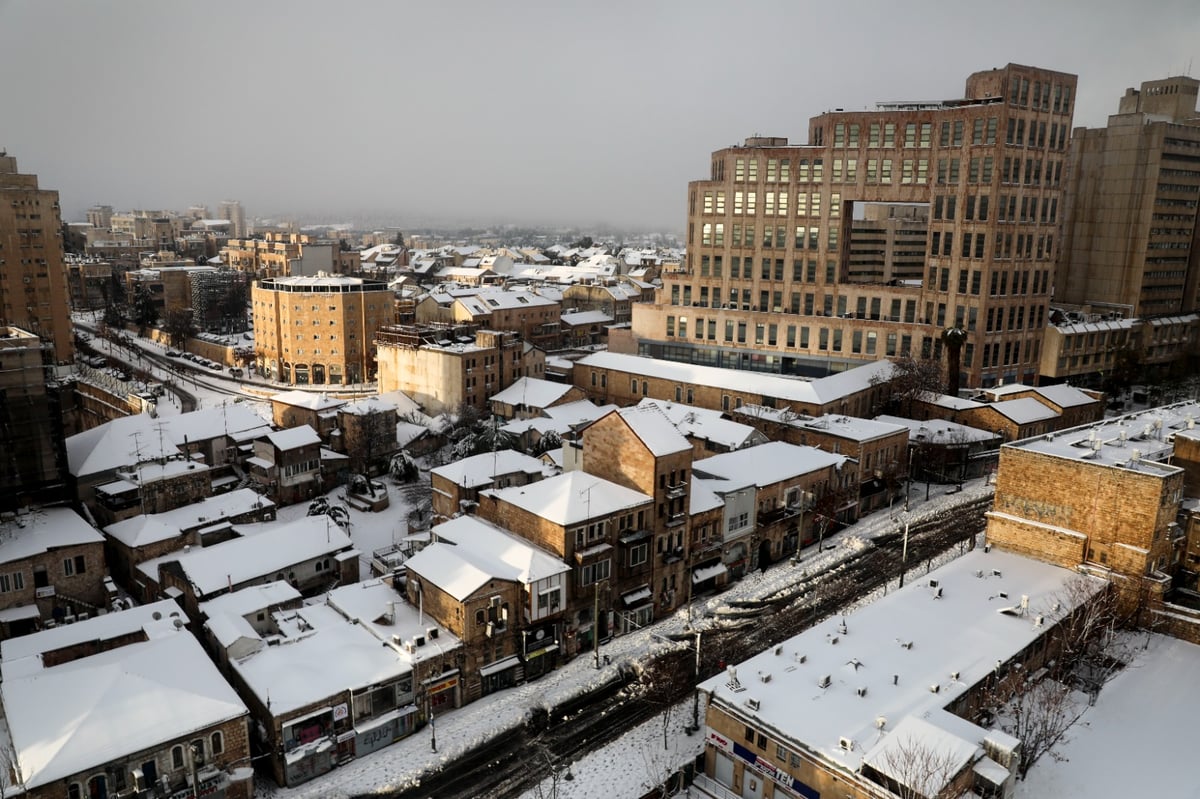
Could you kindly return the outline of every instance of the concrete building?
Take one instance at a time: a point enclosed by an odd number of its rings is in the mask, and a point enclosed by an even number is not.
[[[900,284],[907,281],[921,282],[925,274],[926,254],[929,229],[929,206],[922,204],[910,205],[869,203],[864,205],[864,219],[852,221],[848,273],[849,280],[858,283]]]
[[[67,457],[64,442],[63,416],[60,405],[60,387],[56,384],[48,384],[43,358],[45,354],[42,339],[16,327],[0,327],[0,410],[0,484],[5,487],[0,493],[0,509],[9,511],[36,502],[50,502],[66,498]]]
[[[1056,253],[1066,155],[1076,81],[1073,75],[1011,64],[969,76],[961,100],[880,104],[875,111],[832,111],[810,119],[807,146],[789,145],[787,138],[757,137],[713,153],[709,178],[689,184],[687,259],[679,270],[666,273],[655,303],[633,306],[633,331],[640,353],[672,360],[786,374],[821,374],[860,361],[903,353],[939,355],[941,330],[955,325],[969,332],[960,360],[965,386],[1031,380],[1036,375]],[[896,286],[855,282],[850,274],[855,202],[921,203],[930,207],[926,267],[921,284]]]
[[[239,201],[222,201],[218,207],[218,218],[229,221],[231,225],[231,233],[234,238],[241,239],[247,236],[250,232],[246,223],[245,213]]]
[[[435,415],[467,405],[481,412],[487,411],[489,398],[525,376],[540,378],[544,376],[545,355],[542,350],[520,340],[517,333],[438,325],[399,325],[377,331],[375,343],[379,371],[378,380],[380,392],[402,391],[421,405],[427,414]]]
[[[1065,381],[1100,386],[1105,376],[1128,367],[1163,367],[1195,356],[1200,345],[1200,315],[1192,313],[1144,318],[1127,318],[1113,319],[1098,313],[1074,313],[1046,326],[1039,369],[1040,381]]]
[[[252,300],[257,368],[260,373],[275,380],[296,385],[332,385],[361,383],[374,379],[375,355],[372,341],[377,331],[393,321],[392,294],[384,282],[320,273],[313,277],[278,277],[259,280],[252,290]]]
[[[73,333],[70,321],[70,297],[61,234],[61,221],[58,191],[39,189],[37,175],[18,173],[16,157],[0,153],[0,324],[19,327],[43,338],[50,350],[49,361],[55,364],[71,363],[74,354]]]
[[[1055,300],[1119,319],[1185,313],[1200,309],[1200,253],[1196,245],[1197,202],[1200,191],[1200,117],[1195,110],[1200,81],[1185,76],[1145,82],[1139,89],[1128,89],[1104,128],[1074,130],[1067,188],[1068,203],[1062,253],[1055,283]]]

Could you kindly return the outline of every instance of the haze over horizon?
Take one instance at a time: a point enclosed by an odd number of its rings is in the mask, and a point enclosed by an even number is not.
[[[338,6],[305,2],[169,4],[142,0],[107,3],[0,1],[0,146],[62,198],[64,220],[78,220],[89,205],[175,210],[237,198],[251,217],[392,218],[402,227],[425,223],[611,226],[672,231],[685,226],[686,182],[707,177],[709,153],[757,133],[806,142],[808,118],[831,108],[863,108],[888,100],[938,100],[960,97],[968,74],[1016,61],[1080,75],[1074,126],[1101,127],[1127,86],[1192,71],[1200,51],[1200,17],[1192,0],[1168,0],[1143,6],[1112,0],[1048,4],[1019,0],[980,13],[927,0],[896,4],[801,4],[784,0],[743,4],[614,2],[581,6],[470,2],[415,5],[374,1]]]

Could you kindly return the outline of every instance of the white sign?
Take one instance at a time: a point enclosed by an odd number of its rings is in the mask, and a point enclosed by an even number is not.
[[[344,703],[335,706],[333,709],[333,717],[334,721],[339,721],[348,718],[348,704]]]

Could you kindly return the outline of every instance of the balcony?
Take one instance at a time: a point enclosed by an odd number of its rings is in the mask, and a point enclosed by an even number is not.
[[[766,526],[801,515],[802,509],[800,505],[794,506],[780,506],[764,511],[760,511],[757,515],[757,521],[759,526]]]
[[[686,523],[687,519],[687,515],[684,513],[678,513],[670,515],[667,519],[665,526],[668,528],[672,528],[680,526]]]
[[[686,482],[667,486],[666,491],[666,496],[671,499],[675,499],[683,497],[686,494],[687,486]]]

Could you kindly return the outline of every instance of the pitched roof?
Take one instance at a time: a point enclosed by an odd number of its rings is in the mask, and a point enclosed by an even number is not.
[[[753,481],[757,486],[761,487],[832,466],[840,468],[847,458],[808,446],[799,446],[784,442],[768,442],[754,447],[720,454],[693,462],[693,473],[738,481]]]
[[[609,515],[619,511],[654,502],[652,497],[589,474],[577,471],[572,471],[523,486],[486,490],[482,493],[525,510],[558,525],[570,525]]]
[[[58,548],[105,541],[103,536],[70,508],[44,508],[23,514],[12,520],[0,523],[0,563],[10,563]]]
[[[646,404],[622,408],[617,412],[634,433],[646,446],[649,451],[657,457],[663,456],[692,449],[691,445],[662,410],[656,405]]]
[[[575,387],[570,384],[553,382],[547,380],[523,376],[505,389],[492,396],[490,401],[513,405],[523,405],[534,408],[541,408],[546,407],[559,400]]]

